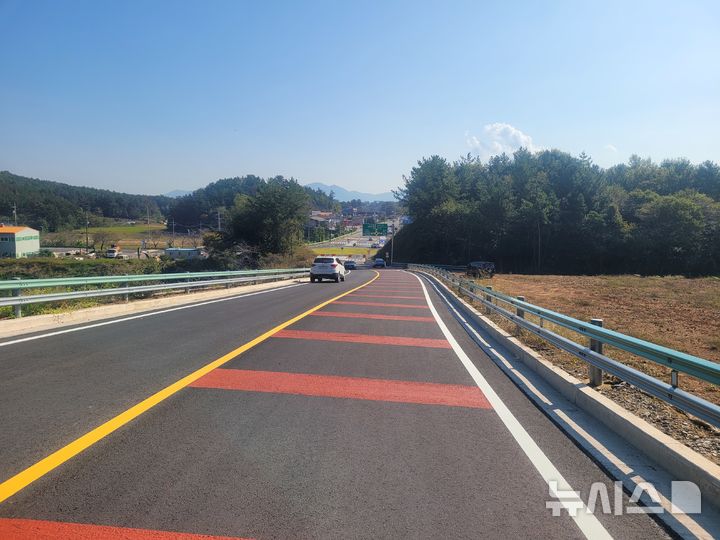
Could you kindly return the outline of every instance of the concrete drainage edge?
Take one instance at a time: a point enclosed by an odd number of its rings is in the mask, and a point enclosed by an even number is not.
[[[720,467],[702,455],[662,432],[646,421],[627,410],[547,360],[491,321],[444,284],[436,280],[446,291],[450,292],[458,307],[519,360],[538,375],[571,402],[601,422],[607,427],[624,438],[654,461],[660,464],[677,479],[695,482],[703,496],[717,505],[720,500]]]

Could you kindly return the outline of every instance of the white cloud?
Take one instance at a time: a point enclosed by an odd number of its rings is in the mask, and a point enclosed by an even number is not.
[[[474,150],[481,159],[486,159],[492,156],[504,153],[511,154],[522,146],[532,152],[541,150],[541,147],[536,146],[533,142],[532,137],[526,134],[517,128],[507,123],[494,123],[483,126],[483,133],[480,137],[466,133],[466,141],[469,147]]]
[[[617,147],[612,144],[606,144],[603,148],[613,153],[617,153],[618,151]]]

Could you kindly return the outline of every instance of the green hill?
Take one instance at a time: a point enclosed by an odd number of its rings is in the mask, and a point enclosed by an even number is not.
[[[144,220],[149,212],[151,219],[160,219],[166,214],[172,199],[165,196],[149,196],[129,194],[94,188],[74,186],[62,183],[19,176],[6,171],[0,171],[0,222],[12,223],[14,219],[13,214],[13,204],[17,205],[17,222],[48,232],[85,227],[85,214],[87,210],[92,225],[102,225],[107,219]]]

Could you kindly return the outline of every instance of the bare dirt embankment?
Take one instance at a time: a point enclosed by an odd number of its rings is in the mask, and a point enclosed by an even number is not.
[[[490,285],[496,290],[514,296],[524,295],[528,302],[583,320],[602,317],[605,327],[716,362],[720,363],[720,276],[691,279],[677,276],[663,277],[615,276],[555,276],[497,275],[492,279],[478,281],[483,285]],[[602,393],[670,435],[720,464],[720,431],[611,376],[605,375]],[[587,380],[587,367],[582,361],[525,332],[522,340],[552,362],[582,380]],[[670,382],[670,370],[617,349],[605,347],[605,354],[663,380]],[[680,374],[680,387],[720,405],[720,387]],[[545,327],[576,341],[578,334],[545,322]],[[494,320],[510,331],[514,326],[493,315]]]

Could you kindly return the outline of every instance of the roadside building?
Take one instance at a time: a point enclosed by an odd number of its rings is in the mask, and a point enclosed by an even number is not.
[[[327,228],[328,222],[327,224],[327,220],[323,217],[315,215],[311,215],[306,222],[305,227],[308,229]]]
[[[40,240],[39,231],[25,226],[7,226],[4,224],[0,224],[0,257],[20,258],[37,255],[40,250]]]

